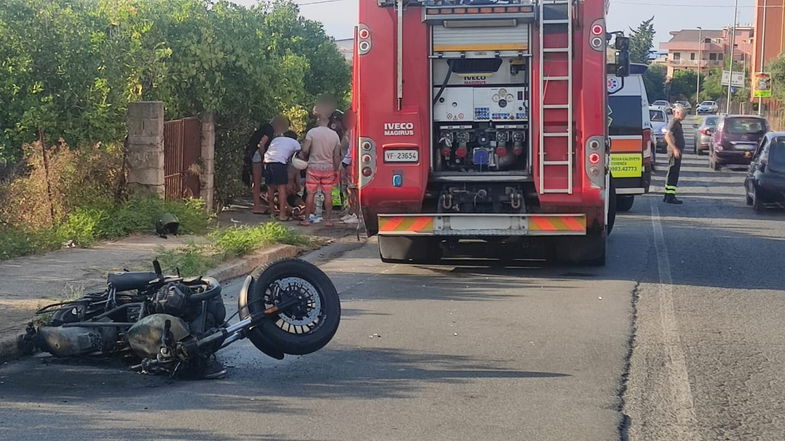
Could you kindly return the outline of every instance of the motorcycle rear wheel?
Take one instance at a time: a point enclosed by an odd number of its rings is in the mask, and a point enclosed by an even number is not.
[[[341,308],[337,290],[327,275],[314,265],[299,259],[284,259],[259,268],[252,274],[253,281],[248,294],[248,309],[251,313],[260,312],[279,304],[283,296],[293,296],[302,297],[302,302],[295,307],[289,308],[273,319],[263,321],[250,332],[249,338],[259,349],[268,354],[270,343],[281,353],[293,355],[305,355],[319,350],[329,342],[337,331],[340,321]]]

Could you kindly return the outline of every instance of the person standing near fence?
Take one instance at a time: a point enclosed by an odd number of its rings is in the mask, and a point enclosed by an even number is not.
[[[264,176],[263,167],[263,157],[267,149],[274,138],[287,130],[290,124],[288,118],[282,115],[278,115],[272,119],[270,123],[263,123],[254,133],[251,137],[246,147],[245,158],[246,167],[250,162],[252,171],[252,189],[253,203],[252,212],[256,214],[266,214],[268,211],[262,207],[261,190],[262,180]],[[244,180],[248,183],[247,171],[244,171]],[[273,201],[268,201],[269,205]]]

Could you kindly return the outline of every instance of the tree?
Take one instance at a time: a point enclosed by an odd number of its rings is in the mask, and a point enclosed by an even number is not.
[[[780,100],[785,100],[785,55],[781,55],[766,65],[766,70],[772,74],[772,93],[774,97]]]
[[[653,24],[654,16],[649,19],[643,21],[636,29],[630,28],[630,60],[634,63],[638,63],[649,64],[649,53],[652,47],[655,34],[655,32]]]
[[[670,82],[670,87],[669,98],[674,101],[677,100],[687,100],[691,101],[695,94],[697,83],[697,73],[691,70],[676,70]]]
[[[649,102],[663,99],[667,99],[665,90],[666,84],[666,78],[667,70],[665,66],[661,64],[651,64],[643,76],[643,78],[647,93]]]

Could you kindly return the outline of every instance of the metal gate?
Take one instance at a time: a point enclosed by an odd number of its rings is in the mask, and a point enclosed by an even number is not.
[[[198,164],[201,152],[201,124],[199,118],[187,118],[185,119],[165,122],[164,131],[164,157],[165,199],[170,200],[175,200],[192,197],[200,197],[200,182]]]

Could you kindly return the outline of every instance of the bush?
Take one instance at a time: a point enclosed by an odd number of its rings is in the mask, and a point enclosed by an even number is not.
[[[210,238],[218,249],[227,256],[241,256],[246,254],[263,245],[277,243],[296,245],[307,245],[310,241],[307,237],[277,222],[272,222],[254,226],[231,227],[219,229],[210,234]]]

